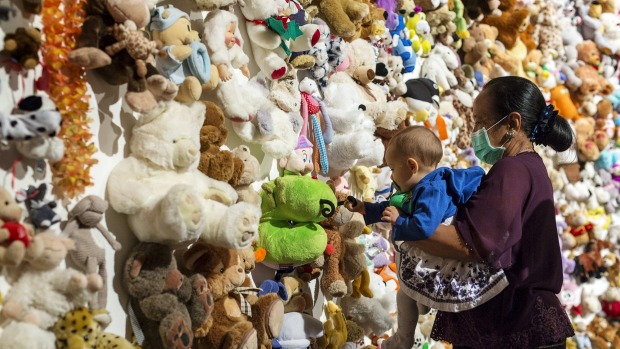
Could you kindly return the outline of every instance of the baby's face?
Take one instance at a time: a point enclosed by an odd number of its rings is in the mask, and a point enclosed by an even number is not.
[[[235,38],[236,23],[232,22],[228,25],[227,31],[225,35],[225,41],[226,47],[230,49],[231,48],[237,43],[236,36]]]
[[[414,172],[414,168],[412,168],[411,160],[405,156],[397,149],[393,146],[388,146],[386,154],[386,164],[392,171],[392,175],[391,177],[393,181],[398,187],[400,192],[410,192],[413,188],[421,179],[418,175],[419,171]]]

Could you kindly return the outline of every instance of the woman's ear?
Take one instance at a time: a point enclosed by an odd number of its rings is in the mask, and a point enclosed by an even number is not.
[[[519,132],[522,126],[522,116],[517,112],[512,112],[508,117],[509,124],[509,128],[513,129],[516,131],[514,132]]]
[[[419,166],[417,162],[414,158],[408,158],[407,161],[408,166],[414,174],[418,172],[419,170]]]

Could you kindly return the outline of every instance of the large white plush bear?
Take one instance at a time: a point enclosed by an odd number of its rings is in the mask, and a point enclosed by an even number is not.
[[[327,110],[330,117],[334,133],[332,141],[327,150],[330,167],[329,173],[330,177],[339,176],[344,172],[356,165],[373,166],[379,165],[383,162],[384,148],[382,141],[374,136],[376,128],[372,119],[364,114],[367,108],[362,99],[360,91],[354,86],[347,84],[329,84],[324,91]]]
[[[288,71],[286,60],[290,53],[286,52],[284,46],[291,52],[300,52],[309,51],[318,41],[320,37],[319,27],[314,24],[305,24],[299,28],[303,34],[294,40],[285,40],[277,33],[268,27],[267,19],[277,16],[288,6],[287,3],[281,0],[245,0],[245,5],[241,7],[241,12],[247,21],[246,26],[255,60],[261,71],[267,78],[276,80],[282,78]]]
[[[260,209],[247,203],[235,203],[238,197],[236,192],[229,184],[212,179],[197,170],[200,153],[199,131],[205,118],[205,104],[198,102],[188,105],[172,101],[165,104],[157,111],[140,117],[133,129],[130,144],[130,155],[119,163],[112,171],[108,179],[109,202],[116,211],[128,215],[129,226],[140,241],[174,245],[181,242],[200,238],[212,244],[233,249],[248,248],[257,237]]]

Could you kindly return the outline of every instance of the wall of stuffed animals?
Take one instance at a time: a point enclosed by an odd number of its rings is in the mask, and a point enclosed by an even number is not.
[[[620,328],[612,322],[620,317],[620,161],[620,70],[620,2],[612,0],[417,0],[0,0],[0,211],[0,290],[2,297],[0,348],[83,348],[108,343],[117,348],[373,348],[391,333],[395,325],[397,280],[388,224],[365,225],[363,217],[341,208],[348,195],[364,201],[386,201],[391,188],[389,168],[383,166],[385,147],[395,133],[411,125],[423,125],[434,131],[445,147],[441,166],[464,168],[482,164],[472,153],[470,134],[473,128],[473,100],[489,79],[515,74],[535,82],[549,102],[573,125],[577,139],[573,148],[562,154],[539,148],[555,191],[558,237],[563,251],[564,285],[559,296],[576,329],[573,347],[620,347]],[[450,344],[429,339],[434,314],[420,316],[415,348],[450,348]]]

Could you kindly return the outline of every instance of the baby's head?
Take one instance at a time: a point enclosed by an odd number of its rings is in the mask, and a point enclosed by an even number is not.
[[[392,138],[386,150],[386,161],[387,165],[392,171],[392,179],[399,188],[401,192],[410,192],[416,184],[429,173],[436,169],[443,156],[443,148],[440,140],[432,131],[423,126],[412,126],[401,131]]]

